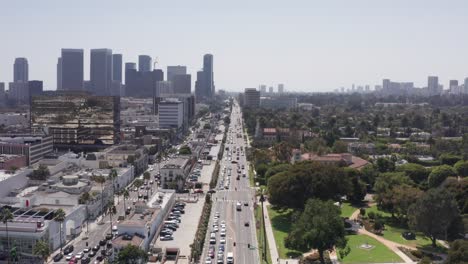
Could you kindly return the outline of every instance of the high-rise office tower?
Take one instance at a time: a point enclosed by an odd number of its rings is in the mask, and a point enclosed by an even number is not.
[[[57,84],[56,89],[58,90],[62,90],[62,59],[60,56],[57,61]]]
[[[97,95],[110,95],[111,88],[112,84],[112,50],[108,49],[92,49],[91,51],[90,80],[93,93]]]
[[[43,81],[35,80],[33,80],[28,82],[29,100],[30,101],[33,96],[37,96],[42,94],[43,90]]]
[[[436,76],[429,76],[428,79],[428,89],[429,95],[435,95],[439,94],[439,88],[438,77]]]
[[[187,70],[186,67],[187,66],[183,66],[177,65],[179,66],[167,66],[167,81],[173,81],[174,76],[179,75],[185,75]]]
[[[260,90],[261,94],[266,94],[266,85],[260,85]]]
[[[201,101],[206,95],[204,89],[204,82],[205,84],[204,77],[205,79],[204,72],[202,71],[198,71],[197,74],[197,79],[195,83],[195,93],[197,101]]]
[[[279,94],[284,93],[284,84],[278,84],[278,93],[281,93]]]
[[[274,89],[271,85],[269,88],[269,92],[270,94],[274,93]]]
[[[126,69],[125,90],[125,95],[132,97],[153,97],[160,93],[155,89],[158,89],[156,85],[158,81],[163,81],[164,77],[164,73],[162,70],[158,69],[149,72],[145,72],[137,71],[134,69]]]
[[[125,64],[125,70],[133,69],[131,70],[137,70],[136,65],[136,63],[128,62],[126,63]]]
[[[260,105],[260,91],[258,91],[254,88],[245,88],[244,95],[244,105],[245,107],[254,108],[258,108]]]
[[[172,77],[172,81],[173,92],[176,94],[190,94],[191,92],[191,75],[187,74],[180,74]]]
[[[211,98],[215,95],[214,75],[213,68],[213,55],[211,54],[205,54],[203,60],[203,70],[205,74],[205,80],[206,90],[207,96]]]
[[[26,58],[16,58],[14,64],[14,82],[28,82],[29,78],[28,69],[28,62]]]
[[[122,54],[114,54],[112,55],[112,59],[113,67],[112,65],[113,75],[113,80],[117,81],[121,83],[122,83],[122,65],[123,67],[122,60]]]
[[[61,86],[62,90],[83,90],[84,82],[84,72],[83,68],[84,62],[84,53],[83,49],[62,49],[61,54],[62,61],[61,66],[62,64],[61,70],[62,68],[61,75],[62,84]]]
[[[139,66],[138,70],[141,72],[148,72],[152,71],[152,59],[150,56],[146,55],[139,55],[139,63],[138,61]]]

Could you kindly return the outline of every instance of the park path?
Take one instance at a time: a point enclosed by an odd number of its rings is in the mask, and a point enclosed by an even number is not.
[[[401,247],[407,248],[411,250],[417,250],[417,248],[390,241],[380,236],[368,231],[365,228],[361,227],[363,228],[359,228],[357,233],[371,237],[375,239],[384,245],[391,250],[396,254],[406,263],[416,263],[398,248]],[[350,220],[357,220],[360,212],[359,208],[358,210],[354,211],[350,218]]]

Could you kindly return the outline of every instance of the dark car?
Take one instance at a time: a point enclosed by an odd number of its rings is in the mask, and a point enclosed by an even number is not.
[[[245,222],[244,224],[247,228],[249,226],[249,222]]]
[[[89,257],[94,257],[96,255],[96,251],[90,251],[88,254]]]
[[[63,254],[59,253],[53,257],[54,262],[58,262],[63,258]]]
[[[90,258],[88,257],[84,257],[81,259],[81,263],[83,264],[87,264],[90,263]]]
[[[178,228],[172,225],[165,224],[163,227],[165,229],[169,229],[173,231],[176,231],[177,229]]]
[[[96,257],[96,260],[101,261],[103,260],[103,257],[100,255]]]
[[[106,244],[107,243],[105,239],[101,240],[100,239],[99,245],[101,246],[105,246]]]
[[[110,233],[109,233],[107,234],[106,235],[106,240],[111,240],[113,237],[114,236]]]
[[[70,246],[65,247],[64,252],[65,255],[67,255],[72,252],[74,251],[74,246],[72,245],[68,245]]]
[[[96,252],[99,251],[100,247],[100,245],[97,245],[93,247],[92,250],[92,251]]]

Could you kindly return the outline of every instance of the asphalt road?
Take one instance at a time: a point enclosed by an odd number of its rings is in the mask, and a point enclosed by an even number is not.
[[[221,238],[221,226],[223,220],[226,225],[225,250],[223,256],[225,264],[227,252],[234,252],[234,263],[246,264],[259,263],[259,258],[257,246],[253,205],[255,194],[254,190],[249,186],[248,165],[245,152],[246,142],[245,143],[242,122],[242,116],[238,105],[234,103],[231,115],[231,123],[229,127],[223,157],[220,163],[221,168],[218,180],[218,190],[213,196],[214,203],[212,209],[210,222],[201,263],[208,263],[206,260],[210,246],[215,246],[215,255],[211,263],[217,263],[218,258],[218,254]],[[219,230],[215,232],[216,236],[216,244],[210,244],[210,237],[213,230],[215,214],[219,214],[218,225]],[[236,206],[239,201],[241,204],[241,211],[237,210]],[[229,177],[229,168],[231,168],[231,174]],[[230,184],[226,190],[228,181]],[[229,150],[225,150],[228,146]],[[245,170],[245,178],[243,175]],[[225,173],[223,169],[226,168]]]

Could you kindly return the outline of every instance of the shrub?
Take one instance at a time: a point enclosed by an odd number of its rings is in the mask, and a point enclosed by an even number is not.
[[[365,216],[366,212],[367,211],[363,208],[360,208],[360,214],[361,216]]]
[[[375,212],[372,212],[372,211],[368,213],[368,215],[369,219],[373,220],[377,217],[376,216]]]
[[[417,258],[421,259],[423,257],[423,253],[419,250],[413,250],[412,249],[411,254]]]

